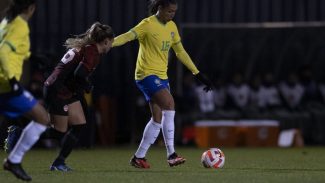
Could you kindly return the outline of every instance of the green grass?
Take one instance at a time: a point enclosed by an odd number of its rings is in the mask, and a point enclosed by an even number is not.
[[[138,183],[144,182],[157,183],[171,183],[175,182],[180,183],[215,182],[239,182],[243,183],[264,182],[296,182],[310,182],[314,183],[319,182],[325,182],[325,148],[279,149],[281,148],[222,148],[226,157],[226,162],[224,168],[219,170],[203,168],[200,163],[200,157],[203,150],[194,148],[177,148],[177,152],[187,158],[187,162],[182,166],[171,168],[166,164],[166,152],[164,147],[155,147],[150,150],[147,156],[152,168],[147,170],[137,169],[129,166],[128,162],[137,147],[124,147],[122,148],[115,148],[84,150],[77,150],[73,152],[67,162],[75,171],[66,173],[48,171],[48,168],[56,154],[56,150],[33,150],[29,152],[24,159],[23,165],[26,170],[33,178],[33,182],[48,183],[54,182],[65,183],[96,183],[109,182],[120,183],[124,182],[131,183],[133,182]],[[18,182],[16,178],[6,171],[0,170],[0,183]],[[0,152],[0,158],[3,159],[7,155],[3,152]]]

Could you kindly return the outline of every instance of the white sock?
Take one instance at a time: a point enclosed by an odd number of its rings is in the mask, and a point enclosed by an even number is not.
[[[163,110],[162,113],[162,131],[166,147],[167,151],[167,157],[168,157],[173,153],[175,152],[174,145],[174,138],[175,130],[174,121],[175,111],[168,110]]]
[[[137,151],[136,150],[135,156],[139,158],[143,158],[145,157],[148,150],[152,143],[153,144],[155,142],[160,132],[161,126],[159,123],[153,121],[152,117],[151,119],[147,124],[144,130],[142,139]]]
[[[35,122],[33,121],[31,121],[24,129],[17,143],[14,148],[9,155],[8,158],[12,163],[21,163],[22,159],[24,155],[37,141],[42,133],[46,130],[46,126]]]

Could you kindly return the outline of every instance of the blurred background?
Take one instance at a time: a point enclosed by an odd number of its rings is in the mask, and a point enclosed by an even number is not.
[[[173,52],[170,53],[169,76],[172,92],[176,102],[176,141],[178,145],[219,146],[279,146],[281,138],[291,142],[286,145],[325,145],[325,0],[178,0],[178,10],[174,20],[178,26],[184,46],[200,71],[208,74],[215,84],[216,88],[213,92],[204,93],[201,86],[184,66],[177,61]],[[126,32],[148,15],[148,0],[38,0],[37,9],[31,21],[31,34],[32,56],[25,66],[23,83],[35,96],[42,100],[42,83],[66,51],[62,45],[69,36],[82,33],[96,21],[112,26],[117,35]],[[141,139],[143,129],[150,117],[150,110],[134,82],[134,73],[138,47],[137,40],[121,47],[112,49],[102,60],[92,79],[95,85],[94,93],[86,96],[89,103],[88,127],[79,146],[89,147],[128,144],[137,144]],[[0,145],[6,136],[6,127],[11,123],[3,118],[0,123]],[[1,9],[5,8],[6,0],[1,2]]]

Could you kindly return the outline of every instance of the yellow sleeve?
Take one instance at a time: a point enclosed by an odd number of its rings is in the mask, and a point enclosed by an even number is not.
[[[134,27],[129,31],[115,38],[112,46],[114,47],[123,45],[124,44],[135,39],[137,39],[141,40],[144,36],[147,29],[146,27],[148,23],[149,22],[145,19],[146,20],[142,20],[139,24]]]
[[[130,30],[135,34],[137,40],[138,39],[140,42],[145,37],[148,30],[148,27],[149,23],[148,19],[145,19],[143,20],[137,25]]]
[[[133,31],[129,31],[125,33],[114,38],[114,43],[113,41],[112,47],[120,46],[125,44],[126,43],[135,39],[136,39],[136,35]]]
[[[3,44],[0,49],[0,70],[2,70],[6,78],[7,77],[9,79],[14,77],[15,76],[14,71],[13,73],[11,69],[9,69],[9,62],[10,62],[8,57],[9,53],[13,50],[6,44]]]
[[[194,64],[187,52],[185,50],[181,42],[177,42],[179,43],[173,45],[172,47],[177,57],[191,72],[195,75],[199,73],[199,71],[195,65]]]
[[[181,38],[178,31],[176,24],[173,22],[172,21],[174,28],[173,33],[172,37],[173,35],[173,44],[178,44],[181,40]]]
[[[30,49],[29,30],[28,25],[26,22],[18,21],[14,21],[16,22],[12,25],[11,26],[6,35],[4,39],[4,40],[11,48],[15,53],[20,55],[24,55],[25,58],[23,59],[28,59],[31,53],[30,54]]]

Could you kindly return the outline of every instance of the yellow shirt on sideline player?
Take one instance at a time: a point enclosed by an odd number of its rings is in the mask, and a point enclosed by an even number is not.
[[[28,59],[30,55],[30,51],[29,30],[28,24],[22,17],[18,16],[5,26],[5,34],[3,40],[1,40],[0,49],[0,94],[10,92],[10,86],[8,80],[11,78],[15,77],[20,80],[22,73],[23,64],[24,60]]]

